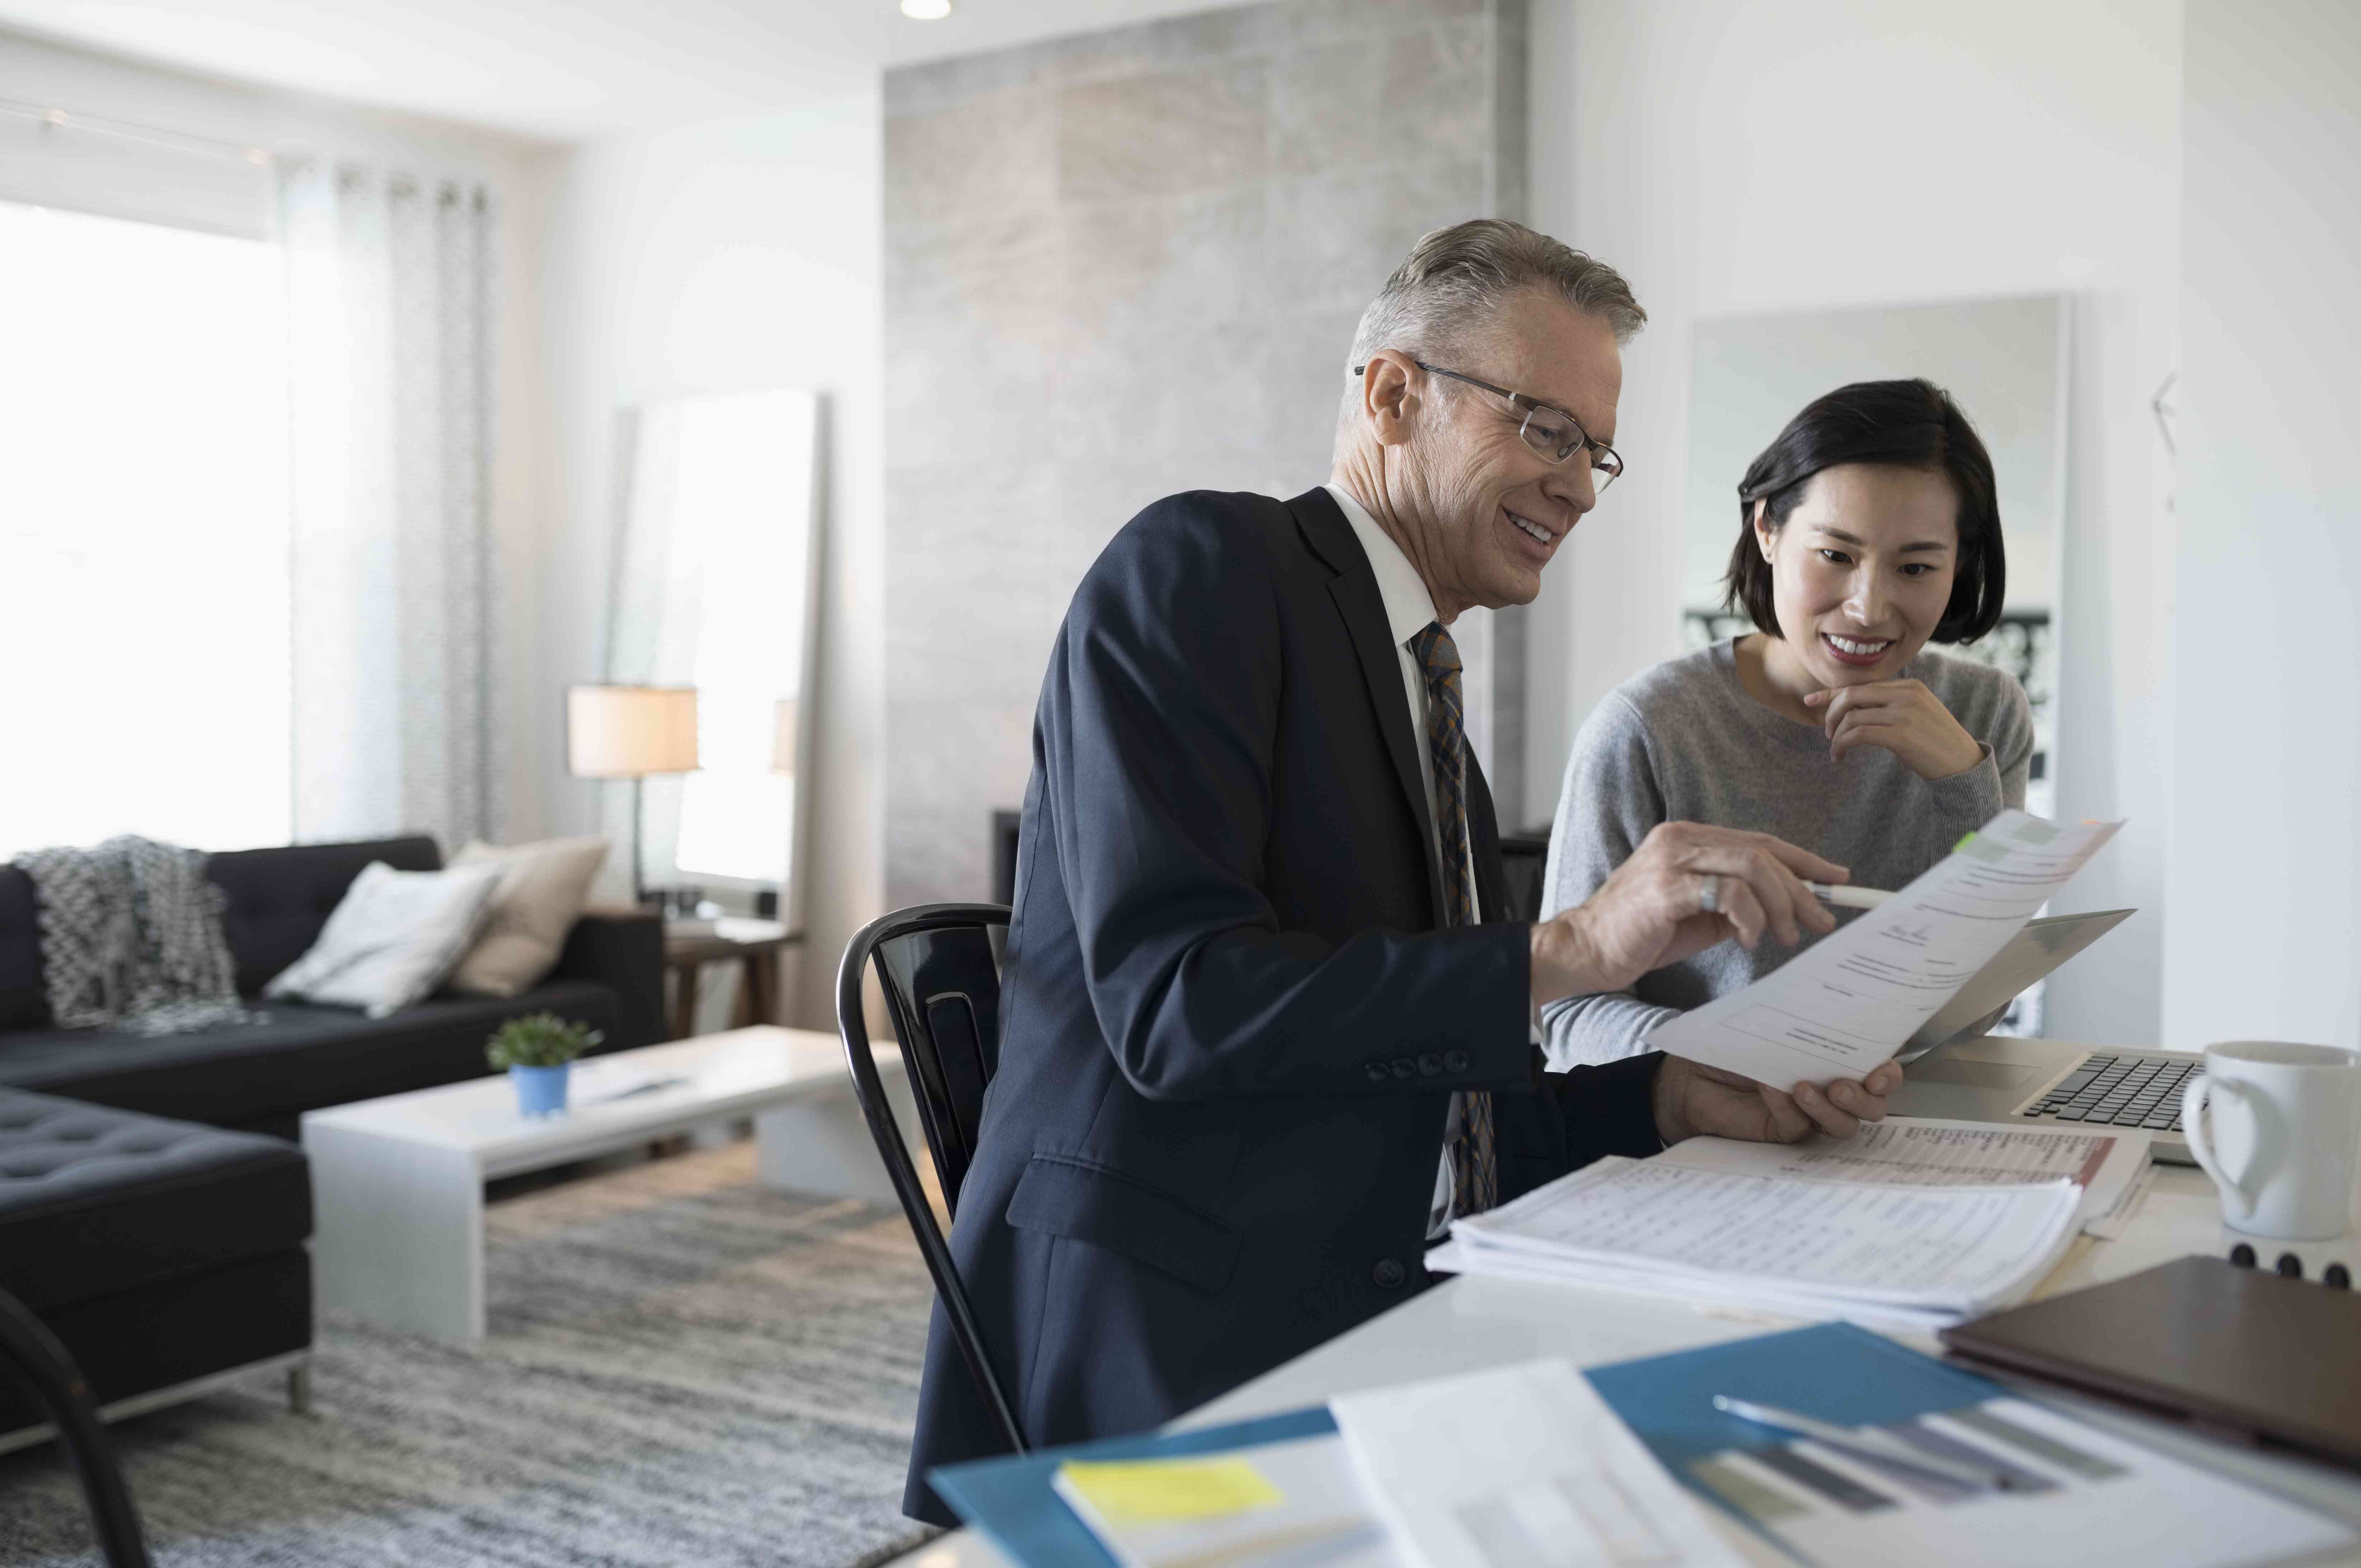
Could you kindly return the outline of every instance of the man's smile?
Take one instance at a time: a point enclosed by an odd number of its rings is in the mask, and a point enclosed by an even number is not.
[[[1549,531],[1545,526],[1504,507],[1503,512],[1513,525],[1545,546],[1554,545],[1559,535]]]

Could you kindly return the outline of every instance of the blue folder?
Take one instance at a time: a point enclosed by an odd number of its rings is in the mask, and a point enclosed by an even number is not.
[[[2000,1385],[1914,1352],[1850,1324],[1830,1323],[1598,1367],[1585,1376],[1678,1481],[1752,1529],[1755,1523],[1691,1479],[1688,1462],[1725,1450],[1769,1448],[1785,1443],[1786,1435],[1713,1409],[1712,1396],[1727,1393],[1848,1425],[1884,1425],[2006,1395]],[[1021,1568],[1116,1568],[1115,1562],[1051,1486],[1056,1471],[1068,1459],[1139,1459],[1225,1452],[1334,1432],[1336,1425],[1324,1406],[1178,1433],[1148,1433],[935,1469],[928,1476],[935,1490],[959,1515]]]
[[[1850,1323],[1829,1323],[1592,1368],[1585,1376],[1675,1478],[1689,1484],[1688,1463],[1720,1451],[1783,1447],[1792,1436],[1716,1410],[1711,1400],[1719,1393],[1803,1413],[1841,1426],[1886,1426],[2008,1396],[2010,1391],[1988,1379],[1917,1353]],[[1692,1487],[1718,1505],[1721,1500],[1708,1489]]]
[[[1051,1486],[1057,1469],[1068,1460],[1129,1460],[1221,1453],[1335,1432],[1335,1423],[1324,1406],[1183,1432],[1141,1434],[933,1469],[927,1478],[939,1496],[1011,1561],[1027,1568],[1119,1568],[1115,1560]]]

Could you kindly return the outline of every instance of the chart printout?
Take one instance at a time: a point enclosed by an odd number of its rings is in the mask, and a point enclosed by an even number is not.
[[[2063,825],[2007,809],[1888,901],[1813,945],[1750,986],[1665,1022],[1651,1033],[1646,1046],[1781,1087],[1861,1077],[1892,1056],[2032,918],[2041,907],[2114,833],[2121,823]]]

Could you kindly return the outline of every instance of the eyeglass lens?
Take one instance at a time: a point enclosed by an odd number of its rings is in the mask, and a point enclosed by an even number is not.
[[[1545,408],[1529,411],[1520,432],[1528,445],[1553,463],[1564,463],[1587,443],[1587,434],[1568,420]],[[1594,445],[1590,450],[1590,464],[1597,485],[1602,488],[1621,472],[1620,458],[1609,448]]]

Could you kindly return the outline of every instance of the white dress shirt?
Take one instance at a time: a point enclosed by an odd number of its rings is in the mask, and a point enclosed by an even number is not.
[[[1438,860],[1442,842],[1428,725],[1429,688],[1411,642],[1438,618],[1426,585],[1402,549],[1348,492],[1333,484],[1324,487],[1346,517],[1373,569],[1399,662],[1431,821],[1435,823]],[[1456,1136],[1463,1111],[1463,1096],[1453,1094],[1428,1230],[1429,1237],[1440,1236],[1447,1227],[1455,1184],[1449,1147]],[[1466,878],[1471,907],[1478,919],[1471,834],[1467,838]]]

